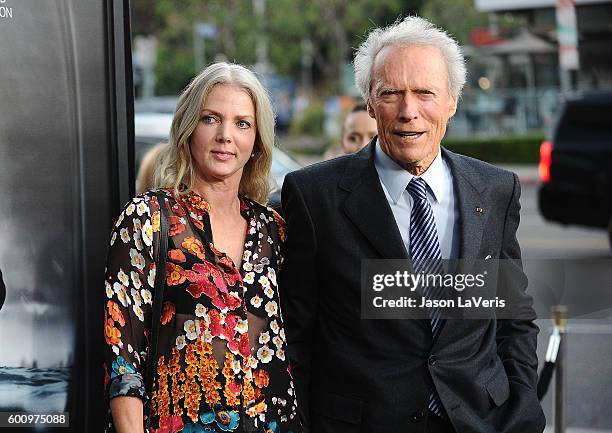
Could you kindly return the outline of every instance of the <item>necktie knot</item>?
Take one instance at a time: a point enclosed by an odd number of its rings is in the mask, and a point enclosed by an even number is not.
[[[413,177],[407,186],[407,190],[414,200],[427,200],[427,184],[422,178],[418,177]]]

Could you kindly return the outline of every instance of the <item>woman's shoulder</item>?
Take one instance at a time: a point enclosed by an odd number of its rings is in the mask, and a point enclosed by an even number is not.
[[[263,205],[249,198],[243,198],[243,202],[247,204],[252,210],[256,219],[265,224],[269,232],[276,233],[273,237],[274,238],[278,237],[282,243],[285,239],[285,222],[281,215],[271,207]]]
[[[154,197],[160,196],[160,194],[169,198],[173,198],[174,196],[172,188],[153,188],[155,189],[150,189],[143,192],[135,196],[134,199],[143,199],[150,200]]]
[[[252,209],[254,213],[259,219],[263,219],[272,221],[281,222],[284,224],[284,221],[280,214],[271,207],[269,206],[263,205],[256,201],[246,197],[243,197],[243,201]]]
[[[146,213],[151,214],[157,210],[159,210],[159,197],[163,197],[168,200],[175,200],[171,189],[163,188],[158,188],[145,191],[133,197],[124,205],[123,212],[129,215],[136,209],[139,215]]]

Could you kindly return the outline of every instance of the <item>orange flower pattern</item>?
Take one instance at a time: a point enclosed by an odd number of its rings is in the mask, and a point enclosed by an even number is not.
[[[176,309],[173,303],[169,301],[165,301],[163,304],[162,308],[162,312],[160,320],[162,325],[166,325],[167,324],[171,321],[175,314]]]
[[[125,320],[123,315],[118,304],[117,303],[110,300],[107,303],[107,305],[108,313],[114,321],[119,323],[120,326],[125,326]]]
[[[204,248],[200,240],[192,237],[186,237],[181,246],[186,249],[190,253],[196,256],[199,260],[204,260],[205,257],[204,252]]]
[[[182,263],[186,261],[186,258],[183,252],[179,249],[173,249],[168,252],[168,257],[173,261],[178,263]]]
[[[105,286],[106,290],[104,335],[106,343],[105,372],[111,372],[106,385],[107,396],[128,395],[145,399],[144,369],[148,352],[150,320],[153,302],[162,302],[162,310],[156,373],[151,398],[153,432],[179,431],[203,422],[207,431],[231,431],[239,425],[236,416],[257,418],[258,422],[275,427],[275,433],[300,432],[294,388],[285,354],[286,345],[276,277],[282,262],[281,247],[284,237],[284,222],[277,213],[246,198],[240,198],[240,212],[247,222],[243,257],[239,268],[226,254],[215,247],[210,226],[210,205],[198,194],[182,186],[178,193],[166,189],[163,204],[170,211],[168,252],[163,300],[153,299],[156,270],[154,259],[159,236],[160,214],[158,199],[149,192],[135,198],[124,208],[110,236],[121,240],[112,243],[108,257]],[[219,424],[214,423],[211,414],[220,414]],[[133,261],[134,252],[139,252],[139,261]]]
[[[105,326],[105,337],[107,344],[112,345],[118,345],[120,342],[121,332],[115,327],[112,319],[107,319]]]
[[[175,264],[169,261],[166,266],[167,266],[166,275],[166,284],[169,286],[179,285],[183,283],[186,278],[186,274],[184,270],[180,266]]]
[[[265,370],[260,369],[258,370],[257,370],[253,373],[254,381],[257,387],[262,388],[266,388],[269,384],[269,375],[267,371]]]

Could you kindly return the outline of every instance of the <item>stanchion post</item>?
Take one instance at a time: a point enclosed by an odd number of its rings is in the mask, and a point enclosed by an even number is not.
[[[558,330],[560,338],[559,349],[556,362],[555,371],[555,384],[553,401],[554,427],[554,433],[566,433],[567,383],[566,371],[567,349],[567,341],[566,337],[567,325],[567,306],[563,305],[558,305],[551,308],[554,325]]]

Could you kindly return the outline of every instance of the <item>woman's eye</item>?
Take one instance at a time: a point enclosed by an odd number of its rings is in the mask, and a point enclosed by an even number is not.
[[[245,129],[250,127],[251,126],[250,123],[244,120],[241,120],[237,122],[237,126],[242,129]]]
[[[205,115],[200,119],[206,124],[210,124],[214,123],[215,119],[213,116],[209,115]]]

